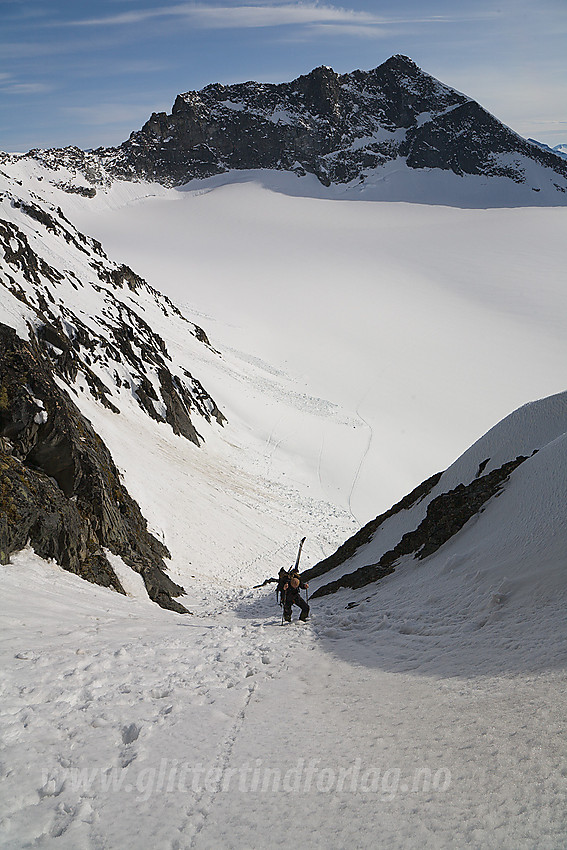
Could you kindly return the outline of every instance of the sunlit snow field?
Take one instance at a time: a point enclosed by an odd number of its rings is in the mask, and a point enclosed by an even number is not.
[[[185,585],[191,616],[162,611],[148,601],[135,573],[113,560],[130,596],[95,587],[24,550],[0,570],[3,600],[2,755],[0,759],[0,840],[5,848],[180,850],[218,848],[454,848],[561,849],[567,839],[566,660],[566,399],[564,394],[516,414],[455,465],[455,482],[464,468],[475,470],[487,445],[495,461],[540,449],[516,471],[508,489],[445,547],[423,564],[408,564],[381,583],[312,602],[312,624],[283,626],[272,588],[251,588],[293,561],[300,536],[308,535],[301,566],[308,567],[430,475],[448,466],[495,424],[521,405],[564,390],[567,356],[566,208],[485,208],[334,199],[308,181],[250,174],[233,183],[218,179],[169,190],[150,184],[117,184],[90,200],[69,196],[38,181],[34,189],[52,198],[81,230],[102,240],[105,250],[169,295],[206,332],[220,356],[195,351],[194,372],[229,419],[224,429],[209,427],[200,450],[132,407],[115,416],[84,396],[80,404],[111,450],[150,527],[172,549],[171,576]],[[160,328],[175,357],[183,359],[183,340]]]
[[[564,365],[567,359],[567,289],[565,285],[567,208],[462,209],[447,206],[308,197],[323,190],[313,178],[251,174],[234,184],[218,178],[191,183],[182,190],[120,183],[91,202],[72,202],[79,226],[101,239],[108,252],[124,259],[153,285],[181,304],[218,347],[248,361],[258,357],[267,370],[280,369],[292,379],[296,395],[322,400],[319,420],[306,426],[297,396],[275,416],[263,399],[254,416],[274,461],[287,455],[306,464],[310,483],[333,501],[348,507],[361,523],[385,509],[429,475],[444,468],[499,419],[523,403],[564,389]],[[246,397],[224,397],[223,375],[207,377],[221,404],[246,416]]]

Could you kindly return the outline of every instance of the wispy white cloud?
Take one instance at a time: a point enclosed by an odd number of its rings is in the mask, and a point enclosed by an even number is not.
[[[195,26],[208,29],[254,28],[319,25],[329,32],[333,27],[338,30],[347,28],[351,34],[367,36],[367,27],[380,27],[397,24],[436,23],[463,21],[463,16],[427,16],[389,17],[316,2],[294,3],[268,3],[264,2],[216,6],[200,3],[182,3],[148,9],[139,9],[108,16],[71,20],[68,25],[82,27],[131,25],[161,18],[181,18]]]
[[[183,18],[198,26],[205,28],[258,28],[298,24],[307,24],[316,22],[339,23],[358,22],[373,23],[377,20],[373,15],[316,3],[252,4],[236,4],[229,6],[215,6],[199,3],[182,3],[150,9],[139,9],[112,15],[75,20],[68,23],[75,26],[107,26],[130,25],[158,18],[177,17]]]
[[[42,94],[53,90],[53,86],[47,84],[42,82],[21,82],[16,79],[10,73],[0,73],[0,93],[8,95],[22,96],[29,95]]]
[[[45,42],[35,41],[16,41],[0,43],[0,55],[5,62],[15,60],[27,60],[25,59],[37,60],[43,57],[73,53],[81,50],[81,48],[87,50],[92,45],[92,41],[85,41],[82,45],[74,39],[61,39],[56,41],[46,40]]]
[[[373,39],[391,37],[393,33],[391,28],[384,25],[366,24],[322,23],[324,24],[310,24],[294,31],[293,35],[289,34],[285,39],[288,42],[306,42],[318,38],[335,37],[352,37],[364,39]]]
[[[154,74],[169,70],[170,66],[165,60],[161,61],[150,59],[121,59],[112,63],[101,63],[100,61],[92,60],[88,62],[83,61],[78,64],[76,70],[77,75],[83,78],[95,78],[114,77],[132,75],[143,75]]]

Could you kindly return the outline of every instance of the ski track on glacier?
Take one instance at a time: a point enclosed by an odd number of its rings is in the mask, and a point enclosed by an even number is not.
[[[361,455],[350,489],[348,499],[348,509],[350,514],[360,525],[362,524],[353,512],[352,507],[352,498],[363,468],[365,462],[369,454],[373,440],[374,435],[372,426],[362,415],[360,412],[360,407],[365,397],[360,402],[356,409],[356,414],[368,429],[368,441],[366,446]]]

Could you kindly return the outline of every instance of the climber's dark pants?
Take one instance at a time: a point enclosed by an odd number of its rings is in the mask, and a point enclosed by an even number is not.
[[[289,620],[291,617],[293,604],[297,605],[301,610],[300,618],[305,619],[308,615],[310,609],[307,603],[299,594],[295,595],[292,595],[288,593],[284,593],[283,608],[284,618]]]

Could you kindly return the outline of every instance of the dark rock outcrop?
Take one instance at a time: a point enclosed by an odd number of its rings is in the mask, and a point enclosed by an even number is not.
[[[106,547],[142,576],[150,598],[163,607],[182,612],[187,610],[173,599],[185,592],[166,575],[164,560],[169,554],[165,546],[148,532],[146,523],[137,504],[129,495],[103,442],[67,394],[53,379],[51,366],[44,357],[37,338],[32,333],[28,343],[20,339],[12,328],[0,324],[0,513],[0,559],[4,564],[12,553],[29,543],[40,556],[53,559],[63,567],[90,581],[123,590],[104,552]]]
[[[339,547],[337,551],[302,574],[304,580],[309,581],[326,573],[353,557],[357,550],[369,543],[372,538],[385,521],[404,510],[408,510],[428,495],[438,482],[441,477],[442,473],[437,473],[425,481],[387,511],[372,520]]]
[[[30,544],[40,557],[55,560],[68,571],[73,572],[90,581],[123,592],[122,586],[111,568],[89,523],[81,516],[75,502],[68,499],[53,479],[27,466],[12,455],[10,441],[3,439],[0,443],[0,563],[8,563],[10,554]]]
[[[473,517],[483,510],[483,505],[501,491],[503,485],[515,468],[528,458],[520,456],[483,476],[478,476],[468,485],[460,484],[455,488],[432,499],[427,508],[426,516],[416,529],[404,535],[396,546],[382,555],[377,563],[363,566],[317,589],[312,595],[317,598],[335,592],[341,588],[359,588],[376,581],[394,572],[396,563],[404,556],[412,555],[421,560],[432,554],[451,538]],[[404,507],[409,508],[420,498],[429,493],[440,479],[439,474],[426,482],[418,488],[390,511],[370,523],[359,534],[359,540],[353,545],[356,535],[332,556],[316,566],[306,574],[306,578],[318,576],[343,563],[362,545],[368,542],[384,520]]]

